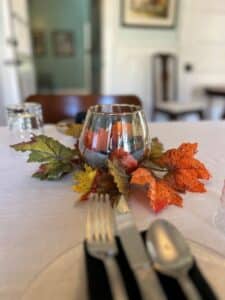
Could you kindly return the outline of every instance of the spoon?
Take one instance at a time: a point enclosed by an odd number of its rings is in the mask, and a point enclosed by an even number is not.
[[[179,283],[188,299],[193,300],[198,300],[202,299],[199,293],[188,276],[188,272],[193,265],[194,261],[193,257],[187,244],[185,240],[179,231],[170,223],[165,220],[161,220],[159,219],[152,223],[147,233],[146,242],[147,248],[151,257],[155,269],[160,272],[164,274],[172,277],[176,279]]]

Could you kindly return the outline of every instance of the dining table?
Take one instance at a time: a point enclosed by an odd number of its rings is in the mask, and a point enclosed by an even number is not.
[[[11,133],[8,128],[3,126],[0,130],[0,268],[0,299],[8,300],[29,299],[59,299],[64,300],[87,299],[87,289],[83,251],[83,243],[85,236],[85,224],[87,209],[87,201],[79,201],[79,195],[72,190],[73,180],[73,174],[66,175],[61,180],[47,181],[36,179],[31,176],[39,165],[35,163],[27,163],[27,154],[16,151],[9,146],[15,143],[15,138]],[[209,257],[207,263],[210,269],[209,280],[212,286],[216,291],[220,299],[225,299],[225,233],[215,225],[215,215],[221,208],[220,198],[225,178],[225,121],[182,122],[149,123],[149,131],[151,138],[158,137],[166,149],[178,147],[183,142],[198,143],[198,152],[195,156],[202,161],[211,173],[212,177],[206,184],[207,193],[187,193],[183,195],[184,203],[182,208],[171,205],[158,213],[154,213],[147,204],[133,193],[130,198],[130,205],[136,223],[140,231],[148,228],[149,224],[158,218],[166,219],[174,224],[188,241],[192,241],[215,254],[220,260],[219,266],[215,269],[213,259]],[[44,134],[54,138],[68,146],[73,146],[74,142],[73,138],[65,135],[57,130],[56,125],[44,125]]]

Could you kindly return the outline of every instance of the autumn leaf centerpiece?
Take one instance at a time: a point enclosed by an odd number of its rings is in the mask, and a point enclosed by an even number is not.
[[[202,193],[206,191],[205,183],[211,176],[205,165],[194,157],[197,152],[198,143],[183,143],[179,147],[165,151],[161,142],[156,138],[149,140],[148,128],[142,114],[134,109],[131,113],[124,113],[124,107],[119,107],[123,112],[103,114],[96,108],[88,112],[83,128],[80,124],[70,124],[67,133],[75,138],[74,148],[69,148],[52,138],[44,135],[35,136],[29,141],[10,146],[17,151],[29,152],[28,162],[39,162],[40,166],[33,176],[42,180],[56,180],[69,173],[73,173],[74,182],[73,190],[80,194],[80,200],[87,200],[90,193],[109,193],[112,198],[122,194],[128,195],[133,185],[143,187],[150,206],[154,212],[158,212],[169,205],[183,206],[183,200],[181,195],[187,192],[197,192]]]

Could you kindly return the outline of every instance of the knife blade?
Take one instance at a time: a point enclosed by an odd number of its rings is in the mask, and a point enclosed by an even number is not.
[[[135,224],[133,217],[126,200],[124,195],[121,195],[119,199],[118,203],[114,210],[115,214],[115,219],[117,234],[119,235],[121,243],[126,255],[129,264],[133,272],[139,287],[141,295],[143,300],[165,300],[166,298],[162,288],[156,275],[151,265],[150,260],[140,235]]]

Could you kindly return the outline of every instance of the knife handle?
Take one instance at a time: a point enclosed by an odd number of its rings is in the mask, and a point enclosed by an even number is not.
[[[115,259],[113,256],[108,256],[104,261],[109,280],[112,293],[113,297],[114,300],[128,300],[128,297],[126,292],[124,283],[119,268]]]
[[[141,294],[143,300],[166,300],[167,298],[153,269],[149,265],[145,265],[137,268],[134,271],[133,269]]]

